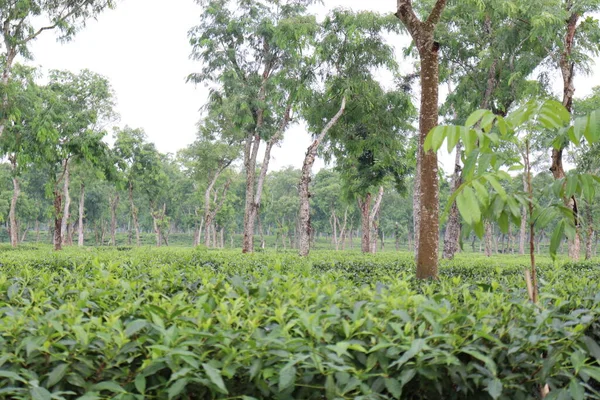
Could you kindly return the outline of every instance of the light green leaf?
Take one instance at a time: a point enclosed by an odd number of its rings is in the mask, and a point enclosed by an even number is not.
[[[479,109],[470,114],[465,123],[465,127],[470,127],[474,126],[482,119],[484,115],[491,113],[491,111],[484,109]]]
[[[564,221],[560,221],[559,223],[554,230],[551,239],[550,247],[549,251],[551,256],[553,260],[556,258],[557,251],[563,238],[565,225]]]
[[[457,206],[460,213],[468,224],[471,225],[481,220],[481,211],[474,190],[468,186],[465,186],[461,192],[458,195],[456,199]]]
[[[96,384],[92,386],[92,389],[98,391],[109,391],[115,393],[126,393],[128,392],[115,382],[111,381],[105,381]]]
[[[52,396],[50,392],[46,389],[42,387],[37,386],[32,388],[31,388],[30,392],[32,400],[51,400]]]
[[[170,386],[167,392],[168,398],[169,400],[174,398],[181,394],[184,390],[188,382],[188,379],[184,378],[185,379],[180,379],[176,381],[173,385]]]

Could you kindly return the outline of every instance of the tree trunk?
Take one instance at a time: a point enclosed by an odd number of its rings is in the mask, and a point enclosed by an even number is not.
[[[415,194],[419,201],[418,214],[418,239],[416,263],[416,274],[419,279],[437,278],[438,268],[439,234],[439,190],[437,154],[432,151],[424,153],[423,144],[427,135],[438,123],[438,101],[439,65],[438,61],[439,43],[434,41],[434,30],[446,5],[446,0],[437,0],[431,12],[426,21],[421,21],[415,14],[410,0],[397,0],[397,16],[407,28],[413,39],[419,52],[420,62],[421,100],[419,126],[419,155],[421,162],[417,177],[419,184]]]
[[[38,220],[36,219],[35,223],[36,239],[36,243],[38,243],[40,238],[40,225]]]
[[[378,217],[383,196],[384,192],[383,186],[380,186],[378,194],[373,208],[369,215],[369,226],[371,230],[369,234],[369,238],[371,247],[370,252],[376,254],[378,225],[377,225],[376,221]]]
[[[308,256],[310,249],[310,238],[311,234],[310,213],[310,197],[309,186],[311,179],[311,171],[320,145],[328,131],[338,122],[345,110],[346,104],[346,97],[344,96],[338,111],[324,127],[318,136],[308,148],[305,157],[302,168],[301,176],[299,184],[300,207],[299,216],[299,252],[300,256]]]
[[[69,191],[70,179],[70,171],[68,159],[63,162],[64,173],[63,174],[63,191],[64,209],[62,214],[61,229],[61,237],[62,243],[65,243],[65,239],[67,234],[67,226],[70,216],[70,206],[71,200]]]
[[[231,183],[231,179],[228,179],[223,188],[220,200],[218,198],[218,193],[215,189],[213,199],[214,207],[211,211],[210,206],[210,192],[207,191],[205,194],[205,200],[208,205],[208,209],[205,204],[205,217],[204,221],[205,227],[205,246],[210,248],[210,229],[218,212],[220,211],[224,204],[226,197],[228,191]],[[217,178],[214,178],[210,185],[210,189],[212,190]],[[217,247],[216,241],[213,241],[214,246]],[[218,199],[220,201],[217,203]]]
[[[563,105],[571,114],[572,110],[573,98],[575,92],[574,81],[574,74],[575,62],[572,57],[574,40],[580,15],[574,11],[567,21],[566,34],[564,42],[564,48],[559,63],[560,68],[563,80]],[[580,229],[577,200],[574,195],[569,199],[564,199],[565,205],[572,210],[576,231],[575,238],[568,243],[569,249],[569,257],[573,260],[579,260],[580,252]],[[561,147],[558,149],[552,148],[552,164],[550,170],[556,180],[561,179],[565,177],[565,172],[563,166],[562,158],[565,147]],[[566,1],[567,11],[571,13],[572,1]]]
[[[84,221],[83,223],[84,216],[85,194],[85,187],[84,183],[81,183],[80,190],[79,208],[78,225],[78,246],[80,247],[84,246]]]
[[[133,194],[133,184],[130,180],[128,187],[129,197],[131,209],[131,213],[133,221],[133,223],[136,235],[136,245],[138,248],[141,244],[140,234],[140,230],[138,218],[138,210],[134,203]]]
[[[26,226],[22,233],[20,241],[21,243],[25,242],[27,235],[29,229],[28,226]]]
[[[449,259],[453,259],[455,255],[460,249],[461,221],[459,211],[455,200],[451,207],[448,219],[444,236],[444,241],[443,258]],[[462,152],[460,144],[458,144],[456,148],[455,162],[455,166],[452,183],[451,193],[455,193],[462,183],[461,151]]]
[[[595,231],[594,230],[594,222],[593,218],[592,205],[588,202],[586,209],[587,224],[586,247],[585,259],[588,260],[592,258],[592,245],[594,238]]]
[[[57,187],[55,187],[54,194],[54,215],[54,250],[58,251],[62,250],[62,237],[61,233],[62,227],[62,211],[63,213],[62,204],[62,195]]]
[[[110,199],[111,223],[111,242],[112,246],[116,246],[116,238],[117,218],[117,210],[120,199],[120,197],[118,193],[117,193]]]
[[[485,221],[484,223],[485,227],[485,234],[484,238],[485,244],[484,248],[485,250],[485,256],[490,257],[491,257],[493,249],[492,226],[490,222],[489,221]]]
[[[364,200],[358,199],[358,203],[359,209],[361,213],[362,231],[361,246],[361,251],[364,253],[370,253],[370,227],[371,225],[369,215],[371,199],[371,194],[367,193]]]

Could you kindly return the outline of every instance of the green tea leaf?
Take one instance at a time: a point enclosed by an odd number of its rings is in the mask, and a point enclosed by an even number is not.
[[[224,394],[229,394],[226,388],[220,371],[209,364],[203,363],[202,365],[211,382],[217,386],[220,392]]]

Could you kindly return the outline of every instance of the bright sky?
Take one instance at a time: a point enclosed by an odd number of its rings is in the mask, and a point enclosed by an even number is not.
[[[192,0],[120,0],[116,9],[102,13],[97,21],[93,21],[70,42],[65,44],[57,43],[53,33],[45,33],[33,44],[34,64],[40,66],[45,70],[58,69],[77,71],[86,68],[103,75],[109,79],[116,93],[118,103],[117,110],[121,117],[119,125],[143,128],[160,151],[173,153],[194,141],[200,115],[199,110],[205,102],[207,94],[205,88],[184,82],[188,73],[199,71],[199,63],[189,60],[190,48],[187,37],[187,31],[197,23],[202,8]],[[300,125],[289,130],[281,147],[273,150],[272,169],[279,169],[289,165],[301,167],[305,152],[310,143],[310,136]],[[354,9],[366,9],[381,12],[393,12],[396,4],[395,0],[324,0],[325,6],[329,9],[341,6]],[[576,82],[578,97],[589,93],[594,85],[600,84],[600,63],[596,63],[594,74],[590,77],[580,76]],[[452,167],[451,157],[443,156],[442,161],[447,170]],[[323,162],[317,161],[315,171],[323,166]],[[556,74],[557,82],[561,78]]]

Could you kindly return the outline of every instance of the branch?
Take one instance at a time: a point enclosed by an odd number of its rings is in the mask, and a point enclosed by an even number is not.
[[[447,1],[448,0],[437,0],[437,1],[425,23],[431,27],[435,27],[439,21],[441,17],[441,15],[446,5]]]
[[[342,100],[342,102],[340,108],[336,114],[326,125],[323,129],[320,134],[315,141],[313,145],[314,147],[318,146],[323,139],[327,133],[337,122],[341,117],[345,110],[346,104],[346,96],[344,96]]]
[[[397,0],[397,8],[396,17],[399,18],[409,31],[414,40],[418,36],[419,28],[421,27],[422,23],[414,12],[412,5],[412,0]]]

